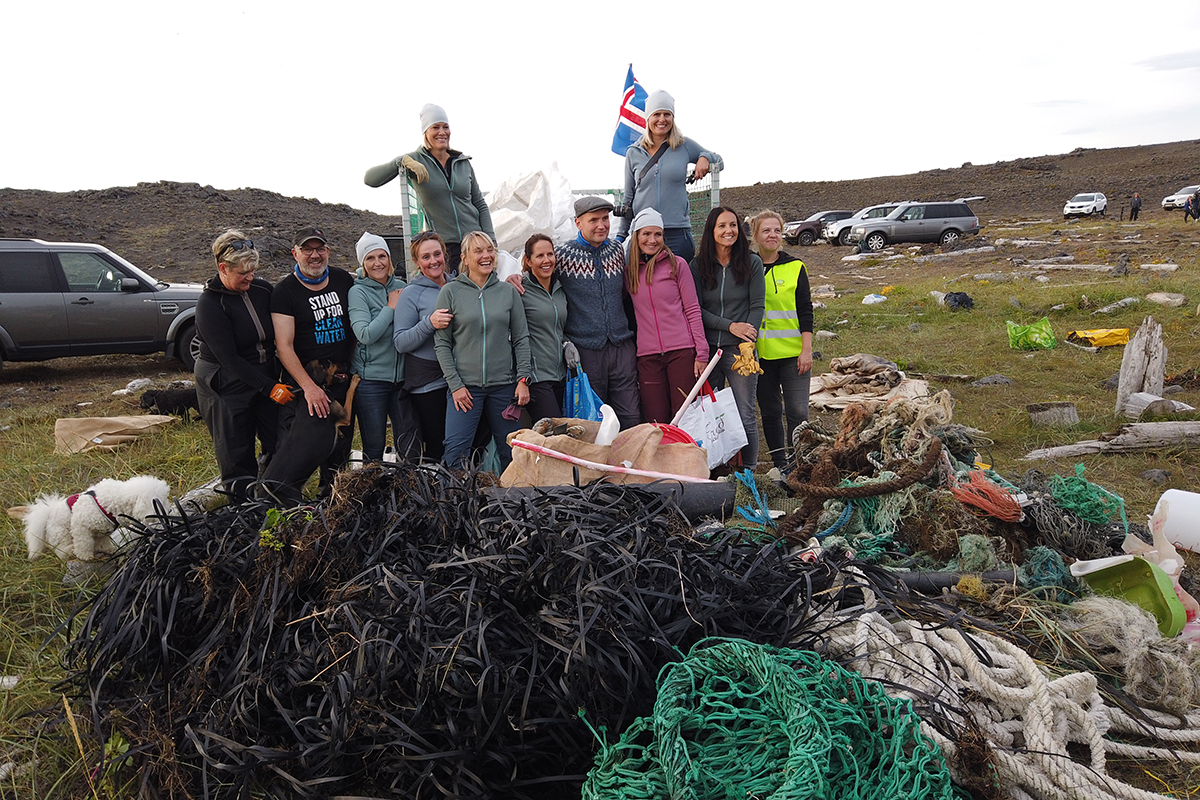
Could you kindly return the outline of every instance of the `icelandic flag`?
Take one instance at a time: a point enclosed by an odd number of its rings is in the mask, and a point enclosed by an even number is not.
[[[639,141],[645,131],[645,104],[648,94],[636,80],[630,64],[625,84],[623,97],[612,145],[613,152],[621,156],[625,155],[628,147]]]

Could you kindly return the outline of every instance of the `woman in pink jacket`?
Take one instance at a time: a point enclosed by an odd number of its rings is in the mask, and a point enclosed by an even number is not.
[[[648,422],[669,422],[682,405],[695,380],[706,367],[709,356],[698,299],[690,269],[685,261],[671,252],[664,242],[662,216],[655,210],[647,207],[636,215],[631,226],[630,247],[626,270],[626,288],[632,300],[637,322],[637,366],[643,418]]]

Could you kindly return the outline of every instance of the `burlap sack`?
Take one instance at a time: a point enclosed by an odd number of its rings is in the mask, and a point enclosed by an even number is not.
[[[584,439],[576,439],[565,435],[543,436],[530,429],[523,429],[508,436],[509,445],[518,440],[593,462],[610,465],[628,466],[638,469],[696,478],[708,478],[709,472],[705,450],[694,445],[679,443],[662,445],[662,431],[650,424],[643,424],[620,432],[610,447],[593,444],[600,423],[583,420],[557,420],[584,427]],[[617,474],[576,466],[566,461],[513,446],[511,463],[501,476],[501,487],[570,485],[574,483],[574,471],[578,468],[580,485],[599,478],[615,483],[649,483],[656,479],[645,476]]]
[[[176,417],[169,415],[142,415],[95,418],[59,418],[55,424],[55,452],[73,454],[95,449],[111,450],[132,441],[145,434],[159,431],[168,424],[178,421]]]

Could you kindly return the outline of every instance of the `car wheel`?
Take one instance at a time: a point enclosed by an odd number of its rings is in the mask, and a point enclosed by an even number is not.
[[[798,244],[805,247],[812,245],[815,240],[815,236],[812,231],[805,230],[798,235]]]
[[[851,232],[849,228],[844,228],[838,235],[836,241],[838,245],[845,246],[850,246],[849,237]]]
[[[199,355],[200,341],[195,324],[191,323],[184,327],[177,340],[176,354],[186,370],[193,371]]]
[[[960,234],[958,231],[951,229],[943,232],[939,240],[940,245],[944,247],[950,244],[958,242],[960,238]]]
[[[887,244],[887,240],[885,235],[879,232],[875,232],[866,236],[865,240],[865,244],[868,250],[875,252],[882,250]]]
[[[1098,209],[1098,212],[1101,217],[1105,217],[1106,215],[1106,208],[1100,208],[1102,209]]]

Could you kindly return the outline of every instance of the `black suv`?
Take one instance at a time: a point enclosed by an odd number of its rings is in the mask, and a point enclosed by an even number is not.
[[[963,236],[978,234],[980,227],[978,219],[965,201],[949,202],[918,202],[901,204],[885,217],[864,220],[854,225],[848,238],[851,243],[863,242],[867,250],[874,252],[882,249],[890,244],[916,242],[936,242],[944,246],[956,241]]]
[[[162,352],[180,359],[188,370],[193,369],[198,348],[194,319],[196,303],[204,287],[194,284],[170,284],[156,280],[101,245],[48,242],[35,239],[0,239],[0,361],[34,361],[70,356],[122,353],[144,354]]]

